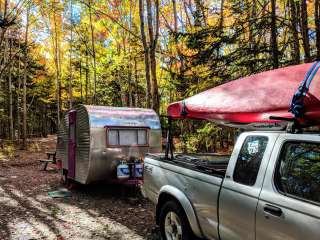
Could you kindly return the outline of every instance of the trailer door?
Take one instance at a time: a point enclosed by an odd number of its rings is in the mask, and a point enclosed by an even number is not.
[[[69,133],[68,152],[68,177],[72,179],[76,178],[75,177],[75,171],[76,151],[76,111],[72,111],[70,112],[69,113]]]

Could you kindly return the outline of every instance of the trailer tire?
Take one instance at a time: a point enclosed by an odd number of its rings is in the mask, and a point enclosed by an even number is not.
[[[180,205],[176,201],[170,200],[163,204],[160,211],[159,219],[159,223],[161,236],[163,240],[190,240],[195,239],[186,215],[184,211]]]

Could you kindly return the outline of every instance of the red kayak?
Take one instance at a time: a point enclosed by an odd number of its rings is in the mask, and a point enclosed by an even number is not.
[[[292,99],[302,81],[306,76],[309,70],[313,67],[314,63],[308,63],[269,71],[246,77],[213,88],[181,101],[170,104],[167,111],[170,117],[177,118],[206,119],[221,124],[235,126],[250,129],[275,128],[282,128],[286,123],[276,120],[270,120],[271,116],[286,118],[293,118],[293,114],[288,111],[290,108]],[[315,73],[312,81],[309,90],[303,100],[304,108],[304,119],[300,119],[301,122],[312,122],[314,126],[320,123],[320,71]]]

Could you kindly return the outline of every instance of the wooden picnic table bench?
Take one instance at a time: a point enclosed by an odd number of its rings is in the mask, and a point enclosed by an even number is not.
[[[43,170],[46,171],[48,164],[49,163],[56,164],[56,151],[48,151],[47,153],[46,151],[47,157],[47,159],[39,159],[40,162],[44,163],[44,167]]]

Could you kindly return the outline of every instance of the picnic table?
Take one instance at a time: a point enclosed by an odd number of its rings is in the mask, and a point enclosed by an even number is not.
[[[47,159],[39,159],[39,161],[44,163],[44,167],[43,170],[46,171],[48,164],[49,163],[56,164],[56,151],[48,151],[47,153],[46,151]]]

